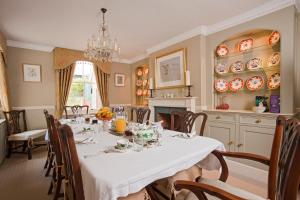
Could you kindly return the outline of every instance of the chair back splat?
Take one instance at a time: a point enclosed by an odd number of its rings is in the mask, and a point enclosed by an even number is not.
[[[68,196],[68,199],[80,200],[84,200],[84,195],[82,178],[80,168],[79,161],[75,145],[73,133],[71,129],[68,125],[61,125],[58,130],[59,130],[59,137],[61,142],[61,146],[64,163],[65,174],[66,186],[66,194],[64,194]]]

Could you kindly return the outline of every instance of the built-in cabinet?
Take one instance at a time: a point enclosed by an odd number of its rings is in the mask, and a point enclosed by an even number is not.
[[[269,114],[258,114],[247,112],[241,112],[210,110],[212,111],[205,111],[208,115],[208,119],[204,135],[208,137],[215,138],[223,143],[227,151],[232,151],[253,153],[268,157],[270,157],[274,133],[275,132],[276,120],[277,115],[268,113]],[[268,169],[264,166],[251,161],[247,161],[239,159],[233,159],[236,161],[255,167],[263,169]]]

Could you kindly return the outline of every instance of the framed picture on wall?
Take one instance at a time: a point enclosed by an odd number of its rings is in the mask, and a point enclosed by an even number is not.
[[[23,78],[24,82],[41,82],[41,65],[33,64],[23,64]]]
[[[178,87],[182,87],[185,86],[185,82],[186,62],[186,49],[179,49],[181,50],[174,51],[158,57],[156,57],[155,62],[155,84],[157,89],[166,88]]]
[[[115,76],[115,86],[121,87],[125,86],[125,75],[123,74],[116,73]]]

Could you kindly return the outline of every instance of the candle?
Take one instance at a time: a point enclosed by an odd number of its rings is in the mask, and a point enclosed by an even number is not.
[[[186,85],[189,86],[191,85],[190,76],[190,71],[187,70],[186,73]]]
[[[150,78],[150,82],[149,89],[154,89],[153,80],[153,78]]]

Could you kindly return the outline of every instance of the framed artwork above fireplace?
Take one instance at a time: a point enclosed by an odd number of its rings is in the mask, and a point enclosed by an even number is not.
[[[185,85],[186,62],[186,61],[186,51],[185,47],[184,49],[177,50],[163,55],[155,58],[155,83],[156,89],[172,88],[177,87],[184,87]]]

